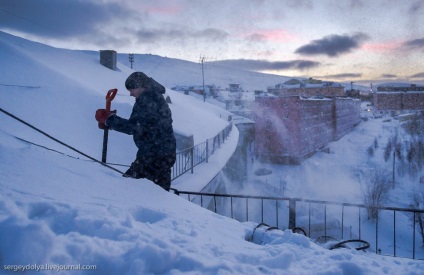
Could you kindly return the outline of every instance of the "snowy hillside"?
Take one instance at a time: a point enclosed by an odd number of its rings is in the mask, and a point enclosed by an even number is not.
[[[241,223],[212,213],[156,186],[148,181],[123,178],[118,173],[82,157],[0,112],[0,273],[10,274],[25,270],[30,274],[51,274],[52,270],[61,270],[61,274],[371,274],[422,274],[424,262],[383,256],[348,249],[328,250],[302,235],[280,230],[271,231],[257,230],[253,243],[246,240],[252,236],[256,223],[248,222]],[[124,117],[129,116],[133,101],[123,86],[124,80],[133,71],[121,63],[116,71],[111,71],[100,65],[98,56],[91,53],[58,49],[25,40],[0,32],[0,107],[89,155],[100,159],[103,133],[94,119],[95,110],[104,106],[106,90],[117,87],[119,91],[111,107]],[[209,104],[169,90],[171,85],[190,83],[192,75],[185,73],[171,59],[158,64],[150,63],[145,59],[146,73],[164,83],[172,100],[171,108],[176,131],[194,135],[196,144],[215,135],[228,124],[226,111]],[[110,131],[108,157],[112,162],[129,163],[134,159],[135,149],[131,137]],[[234,127],[226,147],[217,153],[217,158],[202,166],[194,175],[187,174],[179,181],[196,182],[206,181],[206,171],[213,171],[219,160],[225,161],[234,150],[238,133]],[[252,77],[248,74],[239,81],[230,69],[214,77],[225,84],[226,79],[240,82]],[[66,154],[61,154],[15,138],[17,137]],[[161,71],[165,66],[170,71]]]

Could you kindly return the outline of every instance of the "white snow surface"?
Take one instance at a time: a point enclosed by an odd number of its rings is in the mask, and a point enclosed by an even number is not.
[[[254,242],[247,241],[257,224],[252,222],[239,222],[204,209],[172,193],[166,192],[149,181],[123,178],[120,174],[85,158],[0,112],[0,274],[10,274],[25,270],[25,274],[54,274],[51,269],[60,270],[60,274],[324,274],[424,274],[424,261],[390,257],[348,249],[327,250],[306,237],[290,230],[258,231]],[[94,116],[95,109],[104,107],[106,90],[117,87],[119,91],[111,106],[122,116],[127,118],[131,111],[133,100],[123,86],[125,79],[132,71],[128,66],[118,63],[118,71],[112,71],[99,64],[98,54],[54,48],[15,37],[5,33],[0,33],[0,107],[64,142],[89,155],[100,159],[104,132],[98,129]],[[171,85],[190,83],[190,74],[182,74],[177,65],[165,71],[160,70],[161,65],[155,64],[155,70],[150,69],[150,76],[163,82],[172,101],[171,107],[176,131],[194,135],[196,144],[215,135],[227,125],[228,112],[203,101],[171,91]],[[192,188],[195,183],[206,184],[222,167],[234,151],[237,143],[238,131],[234,126],[229,141],[208,163],[201,164],[196,173],[185,175],[173,183],[173,187]],[[111,162],[129,164],[135,156],[136,149],[130,136],[110,131],[108,158]],[[26,140],[63,153],[63,154],[31,144],[20,139]],[[250,81],[250,73],[236,82]],[[300,180],[312,183],[305,172]],[[96,270],[79,270],[87,265]],[[228,69],[226,76],[231,75],[234,69]],[[352,161],[358,157],[352,150]],[[313,169],[309,166],[295,169]],[[268,76],[257,74],[265,80]]]

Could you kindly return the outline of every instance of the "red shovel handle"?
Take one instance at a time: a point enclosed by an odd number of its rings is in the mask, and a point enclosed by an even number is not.
[[[104,127],[101,129],[104,129],[103,146],[102,157],[102,162],[105,163],[106,163],[107,148],[108,134],[108,130],[107,126],[104,125],[99,123],[99,128]],[[115,97],[118,90],[115,88],[116,89],[111,89],[107,92],[106,97],[106,110],[110,111],[111,105],[111,103],[114,98]]]
[[[116,95],[118,90],[116,89],[111,89],[107,92],[106,97],[106,110],[109,110],[110,112],[111,104],[112,101]]]

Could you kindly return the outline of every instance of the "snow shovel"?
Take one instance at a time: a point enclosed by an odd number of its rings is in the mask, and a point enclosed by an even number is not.
[[[105,163],[106,163],[107,150],[108,136],[108,127],[106,126],[104,130],[103,145],[102,158],[102,162]],[[106,110],[110,111],[111,107],[111,103],[114,98],[115,97],[118,90],[116,89],[111,89],[107,92],[106,97]]]

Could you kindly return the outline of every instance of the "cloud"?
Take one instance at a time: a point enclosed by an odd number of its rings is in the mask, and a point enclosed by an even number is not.
[[[342,54],[348,53],[355,49],[357,49],[361,46],[362,42],[368,39],[368,35],[361,33],[357,33],[351,36],[347,35],[334,35],[326,36],[322,39],[314,40],[310,43],[306,45],[300,47],[294,52],[303,55],[326,55],[330,57],[336,57]]]
[[[350,3],[350,8],[357,8],[355,7],[361,8],[365,6],[365,5],[362,0],[351,0]]]
[[[381,77],[384,78],[396,78],[397,76],[398,75],[388,74],[382,74]]]
[[[219,40],[222,41],[226,39],[230,35],[226,32],[218,29],[209,28],[201,30],[195,30],[176,28],[171,28],[165,27],[162,29],[153,28],[149,29],[144,29],[137,31],[136,35],[138,38],[138,43],[142,43],[146,44],[153,43],[165,42],[176,41],[184,41],[189,39],[196,40],[206,40],[215,41]]]
[[[274,29],[272,30],[261,30],[247,36],[246,39],[252,41],[259,42],[263,41],[282,42],[288,42],[293,40],[296,39],[296,35],[289,32],[285,30],[279,29]]]
[[[208,38],[214,40],[222,40],[228,37],[229,34],[226,32],[222,30],[212,28],[208,28],[200,31],[195,31],[192,36],[192,37],[197,38]]]
[[[421,14],[421,13],[420,9],[424,8],[424,4],[421,0],[417,0],[417,1],[411,4],[409,10],[408,10],[410,14]]]
[[[288,2],[287,0],[287,5],[291,8],[297,9],[304,8],[309,10],[313,9],[313,1],[311,0],[289,0]]]
[[[320,66],[319,62],[304,60],[279,61],[271,62],[272,61],[260,60],[237,59],[239,60],[230,60],[216,61],[211,63],[219,65],[236,68],[242,68],[242,69],[259,71],[268,70],[289,70],[293,69],[298,70],[304,70]]]
[[[257,33],[253,34],[252,34],[246,37],[246,39],[251,41],[258,42],[265,41],[266,39],[265,35]]]
[[[365,43],[362,47],[363,50],[371,52],[378,53],[390,52],[395,51],[401,48],[401,43],[394,41],[389,41],[391,42],[370,43]]]
[[[410,40],[405,42],[404,45],[405,46],[408,48],[413,49],[418,49],[416,48],[422,49],[420,48],[424,49],[424,38],[420,38],[418,39]]]
[[[424,72],[420,72],[422,73],[418,73],[411,76],[411,78],[424,78]]]
[[[59,38],[81,36],[81,37],[99,29],[103,23],[107,23],[115,18],[119,18],[128,17],[132,12],[121,5],[115,3],[105,2],[61,0],[63,1],[49,0],[40,0],[36,1],[28,0],[21,0],[19,1],[1,1],[0,8],[0,26],[7,29],[22,32],[29,33],[47,38]]]
[[[153,3],[147,3],[145,8],[146,12],[150,13],[154,15],[168,15],[181,14],[183,11],[183,7],[180,5],[175,4],[177,3],[167,3],[166,5],[162,5],[156,1],[153,1]]]
[[[362,74],[358,73],[342,73],[344,74],[339,74],[327,75],[324,77],[321,78],[336,78],[340,79],[349,78],[358,78],[362,77]]]

